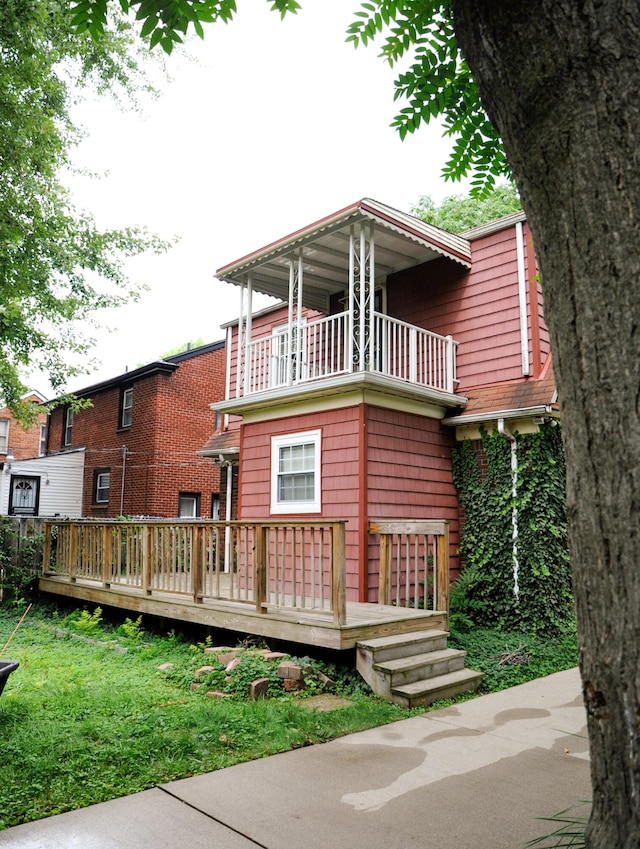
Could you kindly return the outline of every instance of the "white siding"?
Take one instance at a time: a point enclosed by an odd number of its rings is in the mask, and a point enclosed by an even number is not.
[[[38,515],[45,518],[57,516],[73,518],[80,518],[82,513],[83,476],[85,454],[83,450],[46,456],[25,460],[13,461],[10,471],[4,468],[0,473],[0,516],[8,513],[11,474],[30,475],[40,477],[39,509]]]

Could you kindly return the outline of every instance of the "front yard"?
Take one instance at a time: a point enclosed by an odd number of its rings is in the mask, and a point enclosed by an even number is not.
[[[3,756],[0,762],[0,829],[147,789],[168,781],[202,773],[394,721],[412,714],[371,696],[366,686],[348,666],[296,657],[304,672],[306,687],[287,689],[277,670],[281,659],[268,660],[250,645],[232,671],[207,650],[224,642],[201,635],[152,632],[152,623],[128,620],[106,624],[95,610],[76,611],[36,603],[1,658],[20,661],[20,667],[10,675],[0,702],[0,730]],[[576,665],[575,637],[543,639],[476,629],[451,641],[469,651],[467,665],[485,672],[484,693]],[[0,652],[10,636],[24,609],[0,605]],[[268,697],[252,700],[248,696],[251,682],[263,677]],[[309,697],[331,693],[330,704]]]

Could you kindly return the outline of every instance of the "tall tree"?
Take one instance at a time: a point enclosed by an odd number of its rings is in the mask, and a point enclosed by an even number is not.
[[[69,165],[71,148],[80,136],[68,112],[84,87],[131,92],[140,68],[136,57],[141,43],[122,19],[105,28],[104,38],[99,41],[72,33],[69,9],[57,0],[4,0],[0,5],[0,138],[0,395],[18,418],[27,421],[36,411],[19,400],[26,390],[23,372],[40,367],[47,372],[54,390],[60,390],[76,369],[69,359],[88,350],[91,342],[79,334],[78,322],[87,322],[98,308],[119,304],[135,293],[123,272],[123,259],[151,247],[159,249],[161,242],[133,229],[101,232],[89,215],[73,208],[69,192],[61,182],[61,170]]]
[[[581,669],[591,749],[593,807],[586,840],[591,849],[636,849],[640,832],[640,577],[637,552],[640,533],[640,360],[636,353],[640,324],[640,103],[640,2],[633,0],[367,0],[348,35],[357,45],[385,32],[383,55],[391,64],[410,53],[413,63],[398,76],[397,95],[407,101],[395,122],[401,135],[414,131],[424,121],[443,115],[446,131],[457,138],[445,175],[456,178],[474,168],[476,189],[492,185],[498,175],[513,174],[533,233],[540,268],[562,410],[567,472],[569,540],[579,627]],[[150,34],[160,25],[171,27],[170,11],[186,9],[194,17],[205,7],[210,18],[234,12],[234,0],[158,0],[153,4],[131,2]],[[188,15],[182,11],[181,26],[188,26]]]
[[[417,204],[410,209],[413,215],[429,223],[454,233],[459,233],[521,210],[522,205],[515,185],[510,182],[497,185],[480,198],[473,195],[453,195],[446,197],[437,205],[430,196],[421,196]]]

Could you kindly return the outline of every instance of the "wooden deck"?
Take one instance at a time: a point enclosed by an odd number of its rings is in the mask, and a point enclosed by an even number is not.
[[[370,528],[380,543],[379,604],[347,602],[344,527],[343,521],[291,522],[136,521],[46,520],[41,591],[99,605],[283,641],[340,650],[354,648],[360,640],[398,635],[431,629],[446,630],[448,618],[448,532],[445,522],[377,523]]]
[[[446,629],[447,615],[443,612],[418,610],[395,606],[352,602],[346,602],[346,623],[336,625],[330,612],[275,607],[268,605],[260,615],[249,605],[240,602],[206,599],[197,604],[179,594],[146,595],[142,590],[129,587],[105,588],[99,582],[82,579],[72,581],[63,577],[46,576],[39,580],[40,591],[59,595],[102,606],[110,606],[130,611],[136,615],[145,614],[273,639],[338,650],[353,649],[360,640],[376,637],[401,634],[430,629]]]

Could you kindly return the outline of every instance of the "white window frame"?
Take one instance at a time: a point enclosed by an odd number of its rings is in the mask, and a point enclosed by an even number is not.
[[[96,471],[94,486],[95,486],[94,495],[94,504],[108,504],[110,499],[111,475],[110,469]]]
[[[8,418],[2,418],[0,421],[0,454],[7,454],[9,447],[9,430],[10,426]],[[2,431],[4,428],[4,434]]]
[[[271,387],[287,386],[289,379],[293,380],[294,376],[290,371],[302,368],[305,351],[306,315],[301,318],[301,328],[302,346],[299,353],[298,348],[298,325],[297,320],[293,321],[291,327],[291,336],[289,336],[289,322],[272,327],[272,344],[270,378]],[[300,379],[299,373],[296,378]]]
[[[321,430],[308,431],[275,436],[271,437],[271,514],[310,513],[319,513],[321,509]],[[280,466],[281,449],[291,447],[310,444],[314,445],[314,460],[313,469],[309,469],[304,472],[314,471],[314,499],[300,501],[286,500],[279,499]]]
[[[72,441],[73,425],[73,409],[69,406],[64,411],[63,434],[63,447],[67,447],[71,445]]]
[[[125,428],[131,427],[132,423],[133,399],[133,386],[124,389],[122,395],[121,418],[120,427]]]
[[[38,456],[46,456],[47,440],[47,423],[40,424],[39,450]]]

